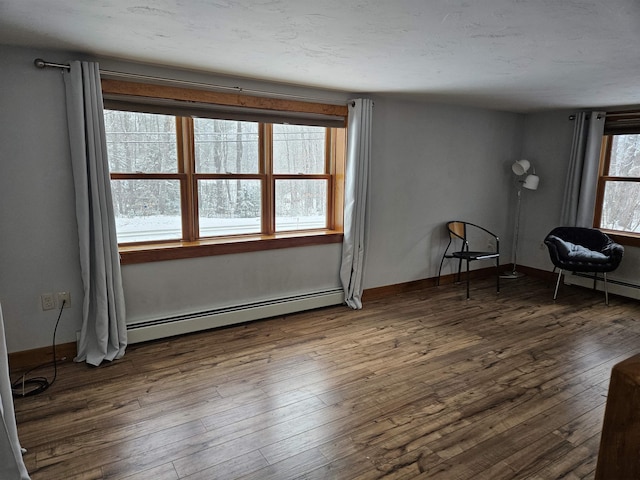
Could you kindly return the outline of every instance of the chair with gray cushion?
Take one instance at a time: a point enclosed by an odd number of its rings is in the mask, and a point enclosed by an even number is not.
[[[576,227],[556,227],[548,234],[544,241],[548,248],[550,257],[554,267],[553,272],[560,268],[553,298],[556,299],[561,276],[564,270],[573,272],[594,273],[594,288],[598,273],[603,273],[605,300],[608,306],[607,273],[617,269],[623,257],[624,248],[615,242],[607,235],[596,229]]]

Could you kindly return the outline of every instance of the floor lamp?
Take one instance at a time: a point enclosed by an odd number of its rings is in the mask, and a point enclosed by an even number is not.
[[[535,168],[533,168],[533,174],[526,175],[528,171],[532,167],[529,161],[524,158],[513,163],[512,168],[513,173],[518,176],[517,183],[517,198],[516,213],[514,225],[513,243],[512,250],[512,271],[501,276],[501,278],[512,279],[516,279],[524,275],[516,271],[517,257],[517,252],[519,229],[522,189],[523,187],[529,190],[537,190],[539,183],[539,178],[535,173]]]

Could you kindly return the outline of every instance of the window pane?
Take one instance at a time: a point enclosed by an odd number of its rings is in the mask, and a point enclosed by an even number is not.
[[[250,122],[195,118],[194,123],[196,170],[199,173],[259,173],[258,147],[258,123]]]
[[[326,129],[322,127],[273,124],[273,167],[274,173],[287,174],[301,174],[325,173],[325,137]]]
[[[609,171],[609,176],[636,177],[640,177],[640,134],[632,135],[616,135],[612,137],[611,156],[611,161]]]
[[[118,243],[178,239],[182,238],[181,221],[180,184],[178,180],[112,180],[111,184],[116,223]]]
[[[637,200],[640,199],[640,183],[632,182],[607,181],[605,187],[605,191],[602,209],[601,224],[601,228],[640,233],[640,205]]]
[[[107,149],[110,171],[130,173],[138,172],[151,173],[177,173],[177,150],[175,116],[122,111],[105,110],[104,114]]]
[[[328,181],[320,179],[306,180],[276,180],[276,197],[275,201],[276,209],[276,231],[285,231],[327,228],[327,211]]]
[[[218,180],[198,180],[199,222],[201,237],[253,233],[261,233],[261,182],[257,180],[222,179]]]

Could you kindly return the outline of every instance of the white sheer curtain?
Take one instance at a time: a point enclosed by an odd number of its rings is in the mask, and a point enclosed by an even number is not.
[[[566,226],[573,226],[589,228],[593,227],[593,222],[600,155],[600,151],[605,121],[605,112],[594,111],[590,113],[582,112],[576,115],[573,140],[570,161],[565,187],[563,203],[561,214],[561,225]]]
[[[0,479],[5,480],[27,480],[30,478],[22,458],[21,448],[19,442],[16,423],[8,364],[8,360],[1,306],[0,307],[0,426]]]
[[[124,356],[127,340],[124,301],[118,251],[106,148],[102,95],[98,63],[72,61],[69,71],[64,72],[71,157],[76,199],[76,214],[78,227],[80,260],[84,290],[83,309],[83,319],[76,361],[83,361],[96,366],[105,360],[110,361]]]
[[[345,177],[344,236],[340,276],[345,295],[345,301],[350,308],[357,309],[362,309],[362,301],[365,249],[367,238],[368,185],[370,172],[371,140],[371,130],[373,103],[371,99],[356,99],[349,107],[347,147],[347,156]]]

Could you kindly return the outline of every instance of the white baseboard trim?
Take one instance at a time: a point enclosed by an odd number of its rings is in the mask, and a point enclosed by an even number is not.
[[[223,308],[172,317],[160,318],[136,322],[127,325],[128,337],[128,343],[131,344],[231,325],[329,306],[344,304],[344,293],[342,289],[333,289],[324,291]]]
[[[607,278],[608,293],[615,294],[636,299],[640,299],[640,285],[638,285],[615,279],[608,275]],[[570,273],[566,273],[564,277],[564,283],[568,285],[574,285],[581,286],[593,289],[593,274]],[[596,290],[604,291],[604,284],[602,275],[599,275],[596,284]]]

